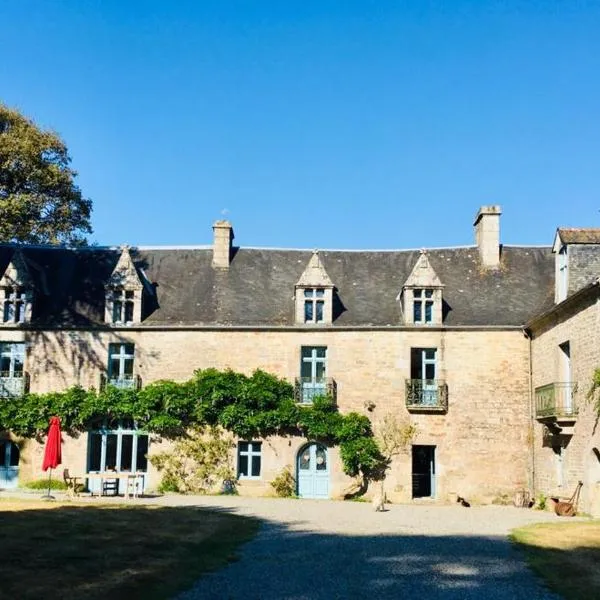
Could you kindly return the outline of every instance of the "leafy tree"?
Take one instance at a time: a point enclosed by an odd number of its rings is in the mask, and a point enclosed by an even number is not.
[[[71,161],[65,144],[56,133],[40,129],[35,123],[18,112],[0,103],[0,241],[75,245],[85,243],[85,234],[91,233],[90,218],[92,206],[91,200],[84,198],[79,188],[74,183],[76,172],[69,167]]]

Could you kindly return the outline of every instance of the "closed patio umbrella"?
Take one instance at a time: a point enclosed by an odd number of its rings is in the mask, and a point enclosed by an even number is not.
[[[48,491],[47,495],[42,497],[46,499],[55,499],[50,493],[51,483],[52,469],[55,469],[61,462],[61,442],[60,419],[55,416],[50,418],[49,428],[44,453],[44,458],[42,467],[43,471],[50,470],[49,478]]]

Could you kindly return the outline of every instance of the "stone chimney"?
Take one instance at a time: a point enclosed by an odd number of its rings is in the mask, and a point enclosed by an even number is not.
[[[483,266],[488,269],[495,269],[499,268],[500,262],[500,223],[501,207],[497,205],[483,206],[479,209],[474,222],[476,243],[478,247],[481,261]]]
[[[219,220],[214,223],[213,228],[213,252],[212,267],[218,269],[229,269],[232,251],[232,243],[234,235],[231,223],[225,220]]]

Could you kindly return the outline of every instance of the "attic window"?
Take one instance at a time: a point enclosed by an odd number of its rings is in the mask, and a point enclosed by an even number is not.
[[[132,323],[134,319],[134,304],[135,300],[134,296],[135,292],[133,290],[115,289],[113,292],[113,300],[112,323]]]
[[[325,292],[325,288],[306,288],[304,291],[304,323],[320,323],[324,321]]]
[[[4,292],[3,305],[3,323],[24,323],[27,319],[27,310],[29,302],[29,297],[27,293],[23,288],[13,287],[7,287],[2,291]]]
[[[424,324],[433,322],[434,293],[433,289],[413,289],[413,322],[416,324]]]

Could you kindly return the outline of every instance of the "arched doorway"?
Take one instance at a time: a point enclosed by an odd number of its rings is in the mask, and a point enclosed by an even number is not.
[[[16,488],[18,484],[19,464],[20,452],[18,446],[9,440],[0,440],[0,488],[7,489]]]
[[[321,444],[311,443],[301,448],[297,456],[297,474],[298,496],[302,498],[310,498],[325,499],[329,498],[329,465],[327,448]]]

